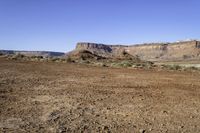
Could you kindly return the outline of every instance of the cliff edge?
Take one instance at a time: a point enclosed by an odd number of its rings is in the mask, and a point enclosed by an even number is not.
[[[107,45],[103,44],[91,43],[83,42],[77,43],[75,51],[86,50],[87,50],[97,55],[104,57],[119,57],[124,50],[126,52],[133,56],[136,56],[143,60],[153,61],[166,60],[187,60],[200,59],[200,41],[193,40],[191,41],[186,41],[170,43],[153,43],[149,44],[131,45]]]

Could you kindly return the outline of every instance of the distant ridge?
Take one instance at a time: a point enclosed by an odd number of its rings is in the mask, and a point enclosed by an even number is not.
[[[63,56],[66,54],[62,52],[58,52],[46,51],[24,51],[10,50],[0,50],[0,53],[5,54],[22,54],[28,56],[38,56],[51,57],[58,56],[56,57]]]

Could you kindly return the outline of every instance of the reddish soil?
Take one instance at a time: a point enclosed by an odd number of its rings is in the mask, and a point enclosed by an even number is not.
[[[60,63],[35,62],[15,61],[10,61],[0,58],[0,132],[48,132],[87,132],[117,132],[121,133],[124,132],[159,133],[163,132],[176,133],[189,133],[200,133],[200,72],[190,72],[147,70],[125,69],[121,69],[101,67],[96,67],[72,64]]]

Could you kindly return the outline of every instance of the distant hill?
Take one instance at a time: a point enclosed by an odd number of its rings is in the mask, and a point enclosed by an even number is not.
[[[110,57],[114,58],[116,57],[120,57],[121,53],[125,51],[127,53],[135,57],[138,57],[143,60],[152,61],[174,60],[199,60],[200,58],[200,42],[195,40],[191,40],[193,41],[182,41],[171,43],[152,43],[148,44],[132,45],[129,46],[125,45],[109,45],[93,43],[89,43],[83,42],[79,43],[78,42],[75,50],[67,54],[68,55],[73,54],[73,53],[78,51],[85,50],[89,51],[94,54],[103,57]]]
[[[45,51],[22,51],[8,50],[0,50],[0,53],[5,54],[22,54],[28,56],[39,56],[48,57],[52,57],[56,56],[57,57],[66,55],[64,54],[66,53],[59,52]]]

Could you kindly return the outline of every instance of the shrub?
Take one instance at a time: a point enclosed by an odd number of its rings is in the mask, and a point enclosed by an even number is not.
[[[194,70],[198,70],[198,68],[193,66],[194,67],[190,67],[190,69]]]
[[[137,68],[144,68],[146,65],[147,64],[141,63],[136,63],[135,66]]]
[[[194,71],[199,70],[199,68],[193,66],[191,67],[185,68],[185,70]]]
[[[49,58],[50,61],[55,62],[59,62],[60,60],[60,58],[52,57],[54,58]]]
[[[16,54],[14,55],[10,55],[8,58],[8,59],[17,60],[25,58],[25,55],[21,54]]]
[[[123,67],[132,67],[133,64],[131,62],[127,61],[123,61],[121,62],[116,64],[116,66]]]
[[[79,60],[78,59],[78,63],[85,64],[90,64],[90,61],[88,60],[81,60],[83,59]]]
[[[36,56],[36,58],[41,59],[43,59],[43,56]]]
[[[171,65],[169,69],[172,70],[181,70],[183,68],[181,66],[177,65]]]
[[[123,63],[122,66],[125,67],[132,67],[132,64],[130,63]]]
[[[22,54],[16,54],[15,57],[18,58],[24,58],[26,56]]]
[[[42,56],[37,56],[33,55],[35,56],[31,56],[28,58],[32,61],[44,61],[44,57]]]
[[[161,68],[168,68],[170,66],[168,66],[164,64],[160,65]]]
[[[74,62],[71,57],[67,57],[66,62],[70,63],[73,62]]]

